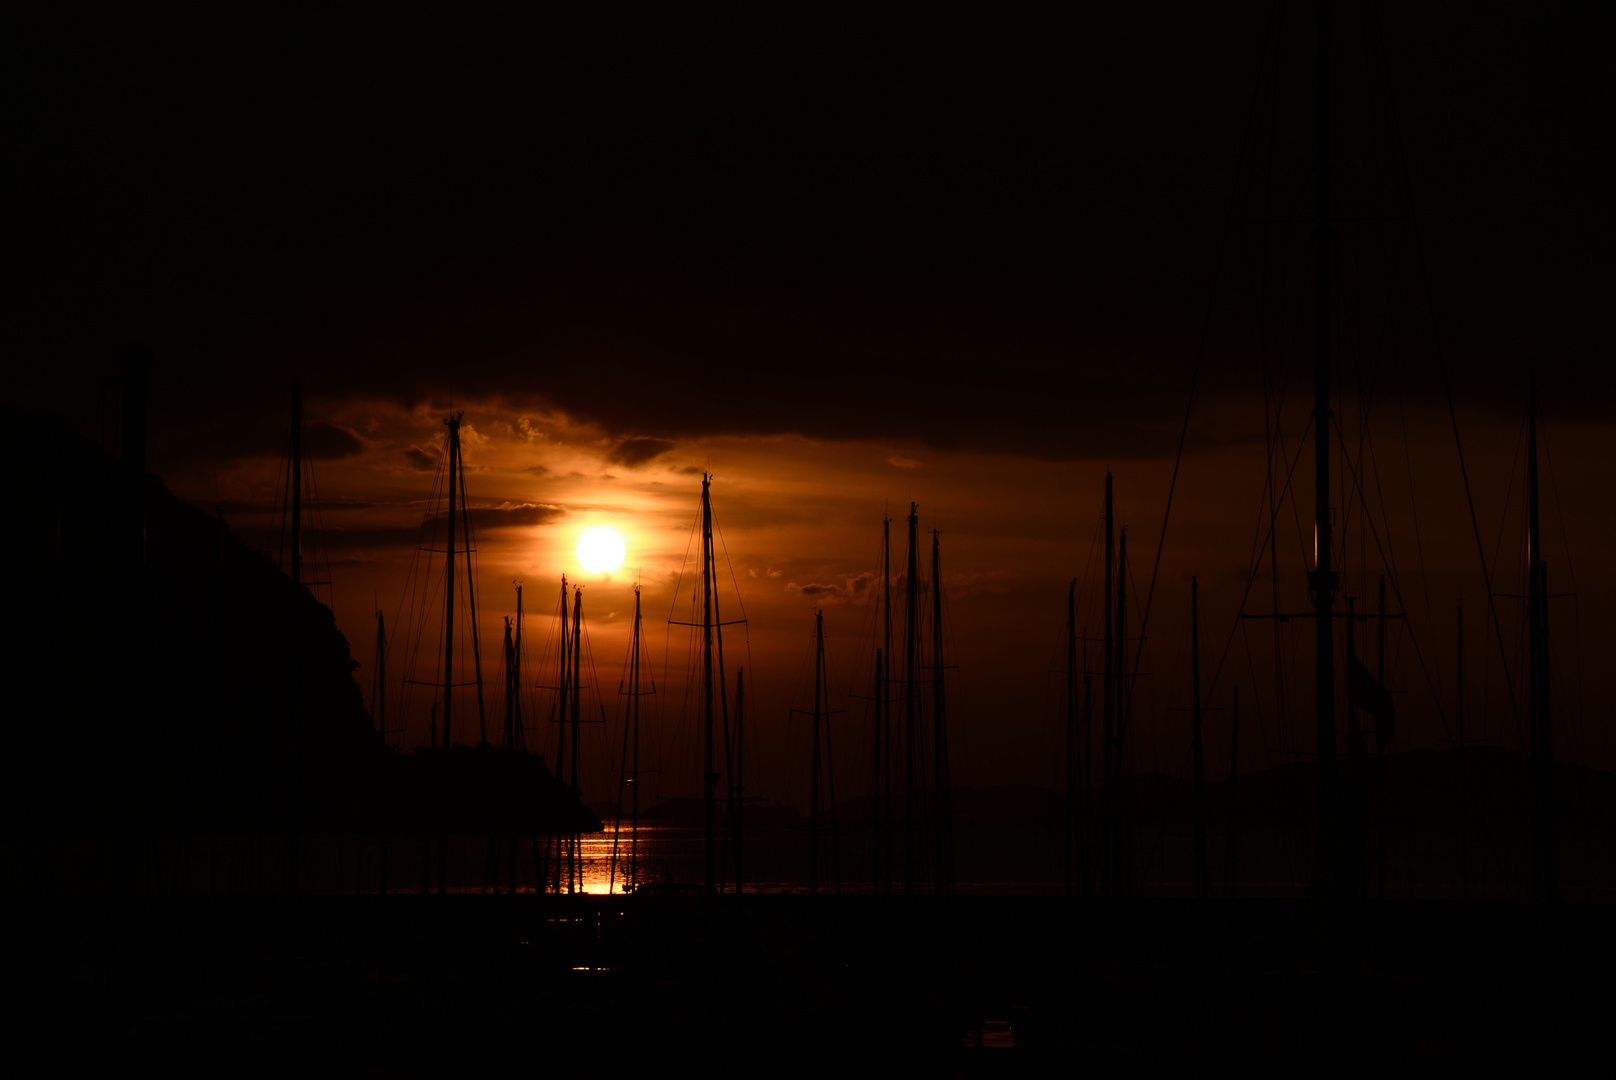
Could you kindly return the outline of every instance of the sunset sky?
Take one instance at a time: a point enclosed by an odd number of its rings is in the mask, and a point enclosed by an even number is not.
[[[1203,646],[1221,698],[1238,681],[1257,731],[1247,769],[1296,759],[1306,717],[1274,715],[1271,627],[1235,625],[1264,512],[1266,385],[1288,459],[1306,448],[1278,529],[1281,606],[1301,611],[1312,489],[1306,428],[1311,379],[1312,5],[1128,7],[1067,22],[938,7],[922,19],[852,3],[685,9],[603,4],[539,16],[512,4],[419,19],[244,10],[116,12],[91,25],[46,12],[6,34],[31,91],[18,123],[5,398],[101,434],[97,378],[128,339],[153,349],[151,471],[268,548],[292,376],[302,377],[336,612],[368,689],[376,609],[398,615],[450,412],[463,412],[468,496],[477,514],[485,678],[496,683],[498,629],[520,578],[542,642],[560,574],[581,582],[597,669],[615,683],[640,580],[660,724],[684,724],[682,642],[666,627],[706,472],[749,625],[726,640],[748,669],[768,796],[794,803],[795,726],[816,607],[824,607],[838,695],[868,692],[868,586],[888,513],[899,563],[907,504],[941,534],[952,639],[954,777],[962,783],[1053,783],[1066,582],[1080,578],[1094,619],[1094,550],[1105,472],[1113,472],[1137,590],[1149,588],[1191,375],[1203,359],[1156,589],[1139,711],[1139,767],[1179,774],[1186,745],[1189,578],[1201,580]],[[1336,368],[1344,452],[1369,492],[1340,496],[1345,587],[1368,606],[1383,562],[1362,506],[1391,550],[1410,621],[1394,638],[1401,748],[1450,745],[1455,604],[1466,604],[1471,733],[1516,750],[1441,373],[1444,360],[1495,593],[1520,592],[1520,439],[1528,370],[1537,371],[1554,470],[1545,523],[1554,607],[1556,681],[1565,757],[1612,769],[1616,579],[1602,555],[1616,522],[1608,310],[1612,289],[1607,14],[1580,6],[1452,13],[1433,5],[1387,5],[1384,67],[1368,9],[1343,4],[1338,63]],[[624,536],[628,562],[608,577],[583,572],[572,551],[583,530],[604,524]],[[1499,598],[1511,664],[1518,656],[1518,602]],[[1266,560],[1246,610],[1271,611]],[[425,741],[425,715],[412,713],[402,746]],[[838,729],[851,738],[865,714],[853,700]]]

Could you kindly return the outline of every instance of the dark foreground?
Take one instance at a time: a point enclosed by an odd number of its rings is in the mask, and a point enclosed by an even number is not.
[[[653,897],[428,896],[257,898],[53,902],[35,910],[33,930],[12,938],[7,954],[7,1061],[18,1074],[444,1076],[498,1068],[504,1076],[606,1071],[622,1075],[824,1075],[889,1071],[901,1076],[1128,1075],[1227,1067],[1303,1073],[1437,1071],[1532,1062],[1535,1075],[1614,1075],[1609,1020],[1616,1012],[1616,946],[1611,907],[1563,906],[1546,928],[1523,906],[1395,902],[1361,907],[1339,936],[1350,943],[1334,965],[1320,958],[1314,913],[1305,902],[1140,900],[1117,904],[1024,898],[708,897],[690,890]]]

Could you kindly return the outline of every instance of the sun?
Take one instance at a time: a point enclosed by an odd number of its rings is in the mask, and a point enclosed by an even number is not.
[[[576,550],[579,562],[588,570],[595,573],[608,573],[622,564],[626,553],[624,541],[615,531],[604,527],[596,527],[585,532],[579,540]]]

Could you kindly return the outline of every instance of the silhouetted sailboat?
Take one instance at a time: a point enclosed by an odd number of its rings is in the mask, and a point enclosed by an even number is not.
[[[822,845],[823,818],[827,815],[832,887],[839,895],[841,886],[838,835],[836,828],[834,762],[830,734],[829,717],[838,710],[830,710],[825,651],[823,610],[815,610],[813,711],[809,714],[793,708],[792,714],[809,715],[812,724],[808,878],[810,895],[817,895],[820,883],[820,861]]]
[[[890,590],[883,584],[882,647],[876,649],[875,721],[877,753],[873,804],[877,888],[889,880],[885,858],[895,829],[887,805],[892,793],[895,760],[901,752],[902,802],[900,861],[904,896],[912,896],[929,873],[932,890],[941,896],[954,888],[954,848],[951,777],[949,762],[946,664],[940,533],[933,530],[930,566],[930,604],[922,603],[925,589],[919,542],[918,503],[910,506],[903,588],[901,675],[896,680],[887,677],[891,643]],[[902,712],[901,740],[895,746],[889,723],[891,699],[885,688],[895,681]],[[890,583],[889,523],[883,521],[883,577]]]
[[[607,891],[614,891],[620,877],[625,891],[632,891],[642,880],[643,869],[640,854],[640,798],[643,785],[640,698],[657,692],[653,679],[650,690],[642,689],[642,615],[640,586],[634,587],[635,609],[627,666],[627,678],[620,683],[618,693],[625,698],[623,736],[610,877]],[[628,795],[629,835],[626,846],[622,843],[624,794]]]
[[[743,794],[738,782],[737,745],[732,741],[731,720],[723,650],[723,628],[747,623],[745,617],[727,621],[721,616],[714,536],[715,525],[711,499],[712,475],[703,473],[699,522],[701,550],[696,620],[670,620],[670,624],[701,630],[699,659],[700,711],[702,842],[703,881],[708,888],[720,888],[726,883],[728,858],[735,859],[735,890],[741,890],[743,847],[740,832]],[[719,784],[727,779],[725,802],[726,831],[721,839],[718,827]],[[718,772],[717,741],[723,739],[725,773]]]
[[[1553,730],[1549,673],[1547,564],[1543,557],[1539,509],[1540,497],[1538,466],[1538,403],[1535,373],[1529,381],[1527,463],[1527,557],[1528,705],[1532,791],[1532,899],[1542,912],[1556,904],[1559,898],[1558,867],[1553,762]]]
[[[435,692],[430,704],[429,738],[424,757],[434,778],[434,807],[424,818],[429,832],[422,839],[422,888],[430,892],[435,861],[437,893],[447,894],[450,878],[450,837],[457,804],[453,787],[455,755],[456,690],[474,688],[479,747],[487,743],[477,610],[477,586],[473,556],[476,552],[465,482],[460,432],[463,414],[455,413],[445,419],[446,449],[442,474],[443,510],[427,515],[424,542],[418,549],[422,554],[442,556],[443,571],[439,677],[421,680],[408,671],[402,681],[406,688],[420,686]],[[406,596],[411,598],[413,617],[405,619],[407,639],[419,643],[432,616],[430,561],[411,570]],[[470,633],[471,671],[463,672],[457,668],[456,647],[461,619]],[[440,522],[446,527],[441,542],[436,533]],[[409,659],[413,661],[416,645],[411,644]],[[435,859],[431,831],[436,832]]]

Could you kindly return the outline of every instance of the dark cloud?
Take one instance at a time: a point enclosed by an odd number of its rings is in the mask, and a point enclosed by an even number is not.
[[[435,538],[443,534],[444,514],[438,513],[424,518],[420,525],[388,526],[349,529],[335,528],[306,530],[315,551],[324,548],[336,550],[370,549],[403,546],[433,546]],[[467,508],[471,526],[475,532],[487,532],[505,528],[543,525],[563,514],[564,510],[559,506],[531,503],[514,504],[509,503],[498,506]],[[269,533],[261,528],[255,532],[244,530],[244,535],[268,537]]]
[[[225,500],[217,504],[196,503],[204,512],[210,512],[216,507],[227,516],[239,515],[246,516],[260,515],[279,512],[281,508],[278,504],[242,501],[238,500]],[[332,500],[320,500],[319,509],[323,513],[370,510],[382,505],[376,502],[354,498],[340,498]]]
[[[304,423],[302,435],[302,449],[305,457],[312,460],[338,460],[359,456],[367,447],[365,442],[355,431],[325,420],[314,420]]]
[[[608,460],[613,463],[631,467],[640,466],[675,448],[674,442],[661,439],[646,437],[634,437],[625,439],[616,444],[608,454]]]
[[[879,580],[878,575],[867,572],[844,580],[841,584],[810,583],[806,584],[789,583],[784,587],[787,593],[805,596],[829,603],[843,603],[864,598],[869,595],[871,589]]]
[[[546,523],[565,513],[564,509],[556,505],[533,503],[507,503],[496,507],[470,507],[467,515],[473,528],[482,529],[494,529],[519,526],[532,526]]]
[[[442,459],[442,451],[433,445],[426,446],[412,446],[404,451],[404,456],[414,469],[421,471],[436,471]]]
[[[1261,169],[1248,168],[1221,280],[1212,278],[1267,11],[1188,4],[1109,9],[1101,35],[1077,12],[1008,16],[810,5],[739,19],[506,8],[495,32],[482,19],[446,18],[425,26],[339,14],[268,20],[234,8],[205,23],[172,13],[94,22],[41,14],[19,75],[33,90],[16,134],[18,203],[32,209],[12,243],[13,265],[32,268],[15,293],[7,394],[76,405],[94,428],[91,380],[129,337],[151,343],[154,456],[233,456],[274,445],[294,365],[311,400],[491,401],[560,409],[617,437],[623,465],[644,464],[656,444],[709,434],[792,433],[1062,458],[1170,456],[1209,300],[1217,301],[1200,380],[1203,394],[1258,393],[1260,350],[1306,339],[1312,259],[1304,217],[1312,194],[1309,17],[1285,20]],[[1472,12],[1461,44],[1440,6],[1408,3],[1385,11],[1389,70],[1418,197],[1411,204],[1364,81],[1381,69],[1357,19],[1339,19],[1341,213],[1388,224],[1343,226],[1336,251],[1342,283],[1375,281],[1369,292],[1340,290],[1343,338],[1409,343],[1369,370],[1344,348],[1342,382],[1409,399],[1442,394],[1430,311],[1441,320],[1456,395],[1514,409],[1523,354],[1535,357],[1547,410],[1603,417],[1616,369],[1598,364],[1611,279],[1610,163],[1600,141],[1609,5],[1515,18],[1507,9]],[[1417,218],[1433,304],[1412,256]],[[1289,320],[1259,333],[1258,308]],[[1270,375],[1295,368],[1290,344]]]

